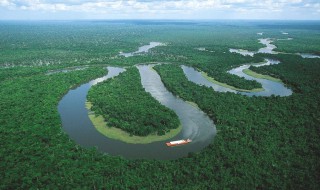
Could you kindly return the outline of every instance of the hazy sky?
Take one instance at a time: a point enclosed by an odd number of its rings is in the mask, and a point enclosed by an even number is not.
[[[0,0],[0,20],[10,19],[29,20],[43,20],[93,19],[257,19],[304,20],[320,20],[320,0],[131,0],[127,1],[115,0]]]

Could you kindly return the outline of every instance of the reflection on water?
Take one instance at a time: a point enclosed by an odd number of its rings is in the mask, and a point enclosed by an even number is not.
[[[277,54],[279,52],[272,51],[277,47],[274,45],[270,43],[274,42],[269,38],[262,38],[264,39],[259,39],[259,43],[260,43],[266,46],[266,47],[261,48],[256,52],[252,52],[247,50],[241,49],[235,49],[231,48],[230,47],[229,52],[234,53],[238,53],[244,56],[248,56],[247,55],[252,57],[257,53],[273,54]]]
[[[265,62],[259,64],[255,64],[251,66],[258,67],[270,65],[279,64],[280,62],[280,61],[275,59],[271,59],[267,58],[266,60],[265,58]]]
[[[166,141],[161,141],[148,144],[131,144],[105,137],[96,130],[92,124],[88,116],[88,111],[85,107],[86,97],[91,86],[116,76],[125,70],[121,68],[108,67],[109,72],[105,77],[99,78],[82,85],[74,90],[70,90],[59,103],[58,110],[62,121],[63,129],[74,141],[84,147],[96,147],[100,151],[112,155],[118,155],[130,159],[146,158],[151,159],[160,159],[164,160],[171,159],[175,159],[186,156],[190,152],[197,152],[199,151],[211,143],[215,134],[215,128],[213,122],[209,119],[207,115],[200,110],[175,97],[169,92],[165,88],[158,74],[147,66],[137,66],[141,75],[141,81],[146,90],[154,97],[163,104],[176,112],[183,126],[182,131],[175,137]],[[167,147],[165,142],[187,138],[192,138],[194,141],[188,145],[176,147]]]
[[[188,138],[192,139],[194,143],[201,141],[206,142],[204,141],[210,142],[213,137],[214,133],[214,125],[213,123],[206,114],[197,108],[185,102],[181,99],[175,96],[165,88],[164,84],[163,84],[159,75],[147,65],[137,66],[141,76],[141,81],[144,88],[148,92],[156,99],[162,104],[175,112],[178,116],[182,124],[183,128],[181,133],[183,140]]]
[[[231,74],[237,75],[238,76],[243,77],[248,80],[254,80],[260,83],[261,83],[262,87],[263,87],[264,91],[258,92],[243,92],[230,89],[211,82],[209,81],[204,77],[202,75],[199,71],[197,71],[193,68],[185,66],[181,66],[185,74],[189,81],[191,81],[199,85],[203,85],[208,87],[212,87],[215,91],[222,92],[230,92],[237,93],[248,96],[269,96],[273,95],[280,96],[288,96],[292,94],[292,91],[286,87],[281,83],[268,80],[264,79],[261,79],[250,76],[244,73],[243,72],[244,69],[248,69],[251,65],[242,65],[242,66],[233,69],[229,71],[227,71]],[[266,59],[266,62],[261,64],[252,65],[253,66],[258,67],[266,65],[269,65],[281,63],[278,60]]]
[[[253,57],[255,53],[256,52],[251,52],[247,50],[239,49],[231,49],[233,48],[229,49],[229,52],[232,53],[236,53],[240,54],[244,56],[248,56],[246,55]]]
[[[198,47],[200,48],[194,48],[200,51],[206,51],[206,48],[202,47]]]
[[[276,48],[276,46],[270,43],[274,42],[269,38],[264,38],[266,39],[259,39],[259,43],[263,44],[267,47],[261,48],[259,49],[258,52],[259,53],[273,54],[277,54],[277,52],[275,52],[272,50]]]
[[[99,78],[96,79],[91,81],[88,83],[90,86],[90,87],[100,82],[102,82],[110,78],[112,78],[119,75],[121,73],[125,71],[125,69],[116,67],[108,67],[108,74],[106,76]]]
[[[130,57],[141,53],[145,53],[149,51],[149,49],[162,45],[162,43],[158,42],[150,42],[150,44],[148,45],[146,45],[139,47],[138,51],[129,53],[125,53],[121,52],[120,53],[119,55],[121,56]]]
[[[320,56],[318,55],[306,53],[298,53],[298,55],[299,55],[303,58],[320,58]]]
[[[262,38],[264,39],[259,39],[259,43],[263,44],[267,47],[260,48],[257,52],[252,52],[247,50],[241,49],[235,49],[231,48],[230,47],[229,52],[233,53],[237,53],[242,55],[245,56],[249,56],[253,57],[256,53],[273,54],[277,54],[282,53],[284,52],[280,52],[272,51],[276,48],[278,48],[274,45],[270,43],[274,42],[269,38]],[[307,53],[295,53],[303,58],[320,58],[320,55],[318,55]],[[292,38],[287,38],[283,39],[275,39],[278,41],[289,41],[294,39]],[[287,54],[294,54],[292,53],[284,53]],[[282,33],[286,35],[289,33]],[[259,34],[258,32],[257,34]],[[261,34],[262,36],[262,33]]]
[[[282,39],[277,39],[277,41],[289,41],[294,39],[292,38],[286,38]]]
[[[199,85],[203,85],[208,87],[212,87],[215,91],[222,92],[232,92],[236,93],[237,91],[219,85],[211,82],[206,79],[206,78],[202,76],[201,72],[195,70],[194,68],[182,65],[181,68],[183,69],[184,73],[188,79],[188,80],[193,82]]]

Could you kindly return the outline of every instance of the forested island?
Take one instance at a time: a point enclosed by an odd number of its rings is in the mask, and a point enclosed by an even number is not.
[[[308,53],[316,56],[320,56],[320,23],[316,21],[182,21],[72,21],[68,22],[52,21],[23,22],[19,21],[0,21],[0,28],[0,147],[0,189],[180,189],[320,189],[320,127],[320,74],[320,58],[304,58],[298,53]],[[160,77],[167,90],[183,101],[192,102],[214,122],[217,132],[208,145],[177,159],[133,159],[119,155],[113,155],[99,150],[94,145],[85,147],[78,144],[72,135],[65,127],[58,109],[59,103],[67,93],[71,93],[80,86],[107,74],[106,67],[111,66],[127,69],[118,76],[92,86],[87,97],[95,114],[102,116],[108,126],[115,126],[129,134],[147,137],[151,134],[161,137],[179,128],[179,117],[146,92],[141,83],[136,65],[162,63],[154,66],[155,71]],[[249,68],[246,72],[252,72],[278,79],[294,92],[289,96],[251,97],[236,93],[215,91],[211,88],[195,84],[187,79],[181,67],[185,65],[202,71],[215,80],[240,89],[250,90],[260,88],[262,84],[227,73],[231,69],[245,64],[263,62],[265,58],[280,60],[280,64]],[[229,52],[230,48],[257,52],[264,45],[258,42],[262,38],[271,38],[278,54],[255,53],[252,57]],[[134,52],[151,42],[161,42],[167,45],[153,48],[147,52],[131,57],[120,56],[118,52]],[[82,135],[85,141],[91,141],[76,124],[73,131]],[[181,147],[175,147],[169,151],[179,152]],[[192,147],[197,141],[184,146]],[[126,142],[120,141],[124,148]],[[207,51],[199,51],[202,47]]]
[[[178,118],[174,112],[162,105],[157,101],[148,93],[145,91],[140,82],[140,76],[137,68],[128,68],[124,73],[112,80],[108,80],[91,88],[87,97],[88,101],[92,104],[90,110],[94,111],[95,116],[101,115],[106,123],[107,127],[111,128],[112,127],[121,129],[131,135],[140,136],[157,135],[162,136],[171,131],[169,130],[178,128],[180,124]],[[175,131],[173,136],[174,136],[180,131]],[[149,137],[151,142],[155,138]]]

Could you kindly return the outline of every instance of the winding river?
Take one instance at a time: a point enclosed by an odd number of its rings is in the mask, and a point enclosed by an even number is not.
[[[292,90],[286,87],[283,83],[279,82],[275,82],[270,80],[257,78],[248,75],[243,72],[243,70],[247,69],[251,66],[259,67],[262,66],[276,64],[280,63],[279,61],[270,59],[266,59],[264,63],[258,64],[253,64],[255,65],[249,64],[243,65],[228,71],[231,74],[238,75],[236,76],[243,77],[248,80],[254,80],[261,84],[264,90],[259,92],[246,92],[234,90],[223,86],[221,86],[210,81],[203,76],[201,72],[198,71],[191,67],[185,66],[181,66],[185,74],[189,81],[193,82],[199,85],[203,85],[208,87],[212,87],[215,91],[222,92],[230,92],[237,93],[248,96],[269,96],[273,95],[280,96],[288,96],[292,94]]]
[[[253,57],[256,53],[273,54],[277,54],[279,52],[272,51],[277,47],[271,43],[274,42],[269,38],[261,38],[263,39],[259,39],[259,43],[260,43],[266,46],[266,47],[261,48],[256,52],[246,50],[242,49],[236,49],[230,48],[229,51],[231,53],[238,53],[244,56],[249,56]]]
[[[64,131],[77,143],[84,147],[97,147],[98,150],[113,155],[119,155],[129,159],[138,159],[142,158],[153,159],[163,159],[161,160],[174,159],[184,157],[191,152],[198,152],[212,142],[214,136],[216,132],[214,124],[204,112],[176,97],[165,88],[158,74],[148,66],[139,65],[138,67],[141,77],[141,82],[146,91],[151,93],[151,95],[161,103],[174,111],[178,116],[183,127],[180,133],[173,138],[165,141],[161,141],[148,144],[131,144],[108,138],[98,132],[92,124],[88,116],[88,111],[85,107],[86,97],[91,86],[108,79],[116,76],[120,73],[124,71],[124,69],[112,67],[108,67],[108,75],[89,82],[73,90],[71,90],[63,97],[58,106],[58,110],[61,117]],[[180,139],[185,139],[190,137],[194,141],[186,146],[168,148],[165,144],[165,142]]]
[[[149,50],[155,47],[162,45],[162,43],[158,42],[150,42],[150,44],[149,45],[145,45],[140,47],[139,48],[136,52],[125,53],[121,52],[118,54],[121,56],[128,57],[135,56],[135,55],[148,52]]]
[[[299,55],[303,58],[320,58],[320,56],[318,55],[307,53],[298,53],[298,55]]]
[[[155,142],[147,144],[132,144],[108,138],[97,131],[90,120],[88,115],[88,111],[85,106],[86,98],[89,89],[94,85],[105,80],[115,77],[126,70],[122,68],[112,67],[108,67],[108,73],[106,76],[93,80],[74,89],[69,91],[62,99],[59,103],[58,109],[62,122],[63,130],[77,143],[84,147],[95,147],[100,151],[112,155],[116,155],[131,159],[158,159],[162,160],[175,159],[186,156],[191,152],[198,152],[211,143],[216,133],[216,129],[214,123],[203,111],[175,96],[165,88],[158,73],[152,69],[153,65],[137,65],[141,78],[141,83],[145,89],[149,93],[162,104],[172,110],[176,113],[183,127],[180,133],[176,136],[168,140]],[[251,65],[247,64],[233,69],[227,72],[244,78],[248,80],[255,80],[263,85],[264,91],[258,92],[244,92],[235,90],[218,85],[209,81],[198,71],[191,67],[185,66],[181,66],[188,80],[200,85],[211,87],[215,90],[221,92],[228,92],[239,93],[248,96],[268,96],[272,95],[287,96],[291,95],[292,91],[284,86],[281,82],[276,82],[264,79],[255,78],[245,74],[242,70],[248,69]],[[173,147],[169,148],[165,145],[166,142],[175,140],[191,138],[193,141],[186,146]],[[151,48],[162,44],[158,42],[151,42],[150,45],[140,47],[137,52],[119,54],[128,57],[133,56],[139,53],[146,52]],[[258,50],[260,52],[273,53],[273,47],[269,39],[264,40],[260,39],[260,42],[266,44],[267,48]],[[265,65],[278,64],[280,61],[266,59],[264,63],[256,64],[252,65],[257,67]]]
[[[270,38],[261,38],[263,39],[259,39],[259,43],[260,43],[266,46],[266,47],[261,48],[257,51],[250,51],[242,49],[236,49],[230,48],[229,51],[231,53],[236,53],[240,54],[244,56],[249,56],[253,57],[254,55],[258,53],[271,54],[280,54],[284,52],[282,52],[272,51],[277,48],[273,43],[272,45],[273,40]],[[303,58],[320,58],[320,56],[315,54],[307,53],[295,53],[297,55],[301,56]],[[289,41],[294,39],[292,38],[287,38],[285,39],[275,39],[278,40],[284,40]],[[284,53],[287,54],[294,54],[294,53]]]

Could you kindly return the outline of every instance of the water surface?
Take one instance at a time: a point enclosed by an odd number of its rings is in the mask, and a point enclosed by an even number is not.
[[[146,45],[139,47],[138,51],[128,53],[124,53],[122,52],[118,55],[122,56],[129,57],[137,55],[137,54],[146,53],[152,48],[162,45],[162,43],[158,42],[150,42],[150,44],[148,45]]]
[[[263,39],[259,39],[259,43],[260,43],[266,46],[267,47],[261,48],[259,49],[257,53],[273,54],[277,54],[277,52],[273,51],[276,47],[276,46],[270,43],[274,42],[269,38],[265,38]]]
[[[303,58],[320,58],[320,56],[318,55],[306,53],[297,53]]]
[[[244,56],[249,56],[253,57],[256,53],[273,54],[277,54],[282,53],[284,52],[280,52],[272,51],[277,48],[276,46],[272,44],[273,40],[269,38],[262,38],[264,39],[259,39],[259,43],[264,44],[266,47],[261,48],[257,51],[255,52],[242,49],[236,49],[230,48],[229,51],[231,53],[236,53],[240,54]],[[320,58],[320,55],[313,54],[309,53],[295,53],[303,58]],[[292,38],[285,38],[283,39],[277,39],[275,40],[282,41],[290,41],[294,39]],[[292,53],[284,53],[287,54],[294,54]],[[283,33],[286,35],[289,33]]]
[[[237,93],[248,96],[269,96],[273,95],[280,96],[288,96],[292,94],[292,90],[286,87],[283,83],[271,81],[270,80],[257,78],[250,76],[244,73],[243,72],[244,69],[248,69],[251,65],[247,64],[248,65],[243,65],[228,71],[231,74],[238,75],[236,76],[243,77],[248,80],[254,80],[258,82],[262,85],[263,91],[259,92],[244,92],[235,90],[225,87],[219,85],[211,82],[204,77],[202,76],[201,72],[198,71],[191,67],[185,66],[181,66],[185,74],[189,81],[193,82],[199,85],[202,85],[213,88],[215,91],[222,92],[230,92]],[[277,60],[267,59],[264,63],[252,65],[252,66],[258,67],[268,65],[276,64],[281,63]]]
[[[146,91],[148,92],[161,103],[174,111],[178,116],[183,127],[181,132],[175,137],[165,141],[161,141],[148,144],[131,144],[108,138],[101,134],[95,129],[88,116],[88,111],[85,107],[86,97],[91,86],[118,75],[119,73],[124,71],[124,69],[112,67],[108,67],[109,72],[106,76],[89,82],[73,90],[71,90],[63,97],[58,106],[58,110],[62,121],[63,129],[70,137],[74,141],[84,147],[96,147],[100,151],[112,155],[118,155],[130,159],[146,158],[149,159],[175,159],[186,156],[190,152],[197,152],[199,151],[211,143],[215,134],[215,127],[213,123],[205,113],[180,99],[174,96],[166,89],[161,81],[160,77],[155,71],[150,69],[149,66],[138,66],[141,77],[141,82]],[[176,140],[190,138],[194,141],[187,145],[176,147],[167,147],[165,142]]]
[[[240,54],[244,56],[249,56],[253,57],[255,53],[256,52],[252,52],[247,50],[240,49],[236,49],[230,48],[229,51],[231,53],[236,53]]]
[[[237,53],[242,55],[245,56],[249,56],[253,57],[256,53],[273,54],[277,54],[279,52],[272,51],[277,47],[274,45],[270,43],[274,42],[269,38],[261,38],[263,39],[259,39],[259,43],[260,43],[266,46],[262,48],[261,48],[257,51],[250,51],[242,49],[235,49],[231,48],[230,47],[229,52],[233,53]]]

